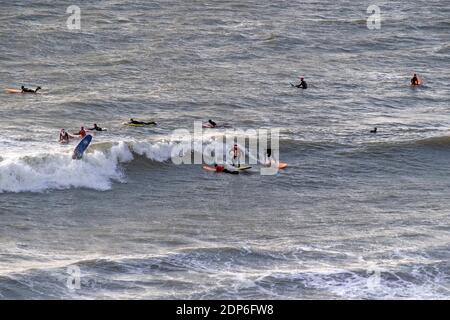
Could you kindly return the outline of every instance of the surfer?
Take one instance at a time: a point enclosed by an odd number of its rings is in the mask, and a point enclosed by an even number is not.
[[[217,126],[217,124],[213,121],[210,119],[209,118],[208,122],[211,126],[213,128]]]
[[[143,125],[156,125],[157,123],[153,121],[148,122],[138,121],[131,118],[129,122],[128,123],[128,124]]]
[[[100,127],[95,123],[94,122],[94,127],[92,128],[88,128],[88,130],[92,131],[96,130],[94,131],[107,131],[107,130]]]
[[[86,132],[83,126],[79,129],[81,130],[77,133],[74,133],[74,135],[78,135],[82,138],[84,138],[86,136]]]
[[[415,86],[416,85],[420,85],[420,82],[417,76],[417,74],[414,74],[412,79],[411,77],[411,85]]]
[[[39,85],[35,90],[27,88],[23,86],[21,86],[22,93],[37,93],[37,91],[42,89]]]
[[[301,77],[300,80],[300,84],[296,85],[293,85],[293,86],[298,88],[307,89],[307,84],[303,77]]]
[[[369,133],[377,133],[377,127],[374,127],[374,129],[369,131],[371,132]]]
[[[265,160],[266,165],[270,165],[272,161],[272,151],[269,147],[266,151],[266,162]]]
[[[62,129],[61,129],[59,138],[59,142],[62,143],[68,143],[69,141],[70,136],[69,136],[68,132],[66,132],[64,128]]]
[[[230,154],[232,154],[232,165],[236,167],[236,162],[238,169],[240,166],[240,158],[242,154],[241,150],[239,149],[237,144],[234,144],[233,148],[230,150]]]
[[[233,174],[237,174],[240,172],[236,171],[232,171],[225,168],[225,166],[219,165],[218,166],[215,162],[214,167],[216,170],[216,172],[221,172]]]

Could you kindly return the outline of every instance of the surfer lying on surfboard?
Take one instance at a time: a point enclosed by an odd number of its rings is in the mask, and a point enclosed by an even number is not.
[[[138,121],[131,118],[129,122],[128,123],[128,124],[139,125],[156,125],[157,123],[153,121],[148,122]]]
[[[93,130],[98,131],[106,131],[108,130],[100,127],[95,123],[94,122],[94,127],[92,128],[88,128],[89,131],[95,131]]]
[[[205,128],[214,128],[218,125],[215,122],[210,119],[209,119],[207,123],[202,126]]]
[[[42,89],[39,85],[35,90],[27,88],[23,86],[21,86],[21,89],[22,93],[37,93],[37,91]]]
[[[216,164],[214,164],[214,169],[215,167],[216,172],[221,172],[233,174],[238,174],[239,172],[240,171],[235,171],[229,170],[224,166]]]

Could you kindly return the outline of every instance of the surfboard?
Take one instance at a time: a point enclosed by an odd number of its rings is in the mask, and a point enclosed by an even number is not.
[[[247,170],[253,167],[249,166],[241,166],[239,167],[233,167],[237,170],[240,171]]]
[[[211,125],[209,124],[204,124],[203,123],[202,128],[216,128]]]
[[[74,150],[72,157],[72,159],[77,160],[83,159],[82,158],[84,153],[90,144],[92,140],[92,135],[88,135],[83,138]]]
[[[284,169],[288,167],[288,165],[289,164],[280,162],[279,164],[278,162],[278,168],[280,169]]]
[[[203,168],[205,170],[211,172],[218,172],[215,167],[204,165]],[[224,173],[233,174],[237,174],[239,173],[239,169],[238,171],[236,167],[235,169],[237,170],[230,170],[221,172]]]
[[[280,163],[273,162],[278,168],[279,169],[284,169],[288,167],[288,164],[287,163],[279,162]],[[270,167],[269,163],[262,163],[263,166]]]
[[[90,132],[96,133],[100,132],[104,132],[108,131],[108,128],[102,128],[102,130],[94,130],[96,129],[92,130],[87,130]]]
[[[22,93],[22,90],[18,89],[6,89],[6,92],[9,93]]]
[[[25,93],[32,94],[39,94],[42,92],[22,92],[22,90],[20,89],[5,89],[7,93],[22,93],[27,94]]]

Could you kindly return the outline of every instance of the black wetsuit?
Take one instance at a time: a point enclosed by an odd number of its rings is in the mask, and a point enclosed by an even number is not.
[[[239,172],[237,171],[231,171],[227,169],[225,169],[221,172],[232,174],[239,174]]]
[[[96,126],[93,128],[87,130],[89,130],[104,131],[101,127]]]
[[[214,127],[218,126],[217,125],[214,121],[210,120],[207,122],[210,122],[208,123]]]
[[[297,84],[295,87],[305,89],[307,89],[307,84],[303,79],[298,86]]]
[[[418,76],[414,76],[411,80],[411,85],[419,85],[419,81],[417,77]]]
[[[35,93],[42,88],[38,87],[35,89],[35,90],[24,87],[22,87],[22,92],[31,93]]]
[[[156,124],[156,122],[152,121],[151,122],[147,122],[137,121],[134,120],[129,122],[130,124],[145,125]]]

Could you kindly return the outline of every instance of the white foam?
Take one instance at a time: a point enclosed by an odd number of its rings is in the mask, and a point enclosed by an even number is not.
[[[99,146],[92,145],[81,161],[71,160],[72,148],[52,147],[45,148],[45,153],[38,153],[34,147],[26,155],[15,152],[8,153],[0,158],[0,192],[41,192],[53,189],[88,188],[103,191],[111,189],[113,182],[125,182],[125,175],[121,168],[121,163],[129,162],[134,159],[133,153],[143,156],[153,161],[162,162],[171,161],[172,150],[178,143],[165,140],[156,142],[144,141],[118,142],[111,146],[103,149]],[[203,152],[206,146],[213,147],[224,142],[211,139],[195,140],[193,151],[199,153]],[[225,153],[232,146],[225,146]]]
[[[83,160],[77,161],[71,159],[71,153],[56,153],[30,157],[9,157],[0,162],[0,192],[41,192],[50,189],[87,188],[104,191],[110,189],[113,181],[124,182],[124,175],[120,167],[120,163],[130,161],[134,158],[125,143],[122,142],[113,146],[109,151],[105,153],[98,151],[85,154]]]
[[[172,143],[164,142],[153,143],[143,142],[134,142],[131,147],[134,152],[139,155],[147,157],[147,158],[155,161],[162,162],[169,160],[171,157],[171,152],[173,145]]]

